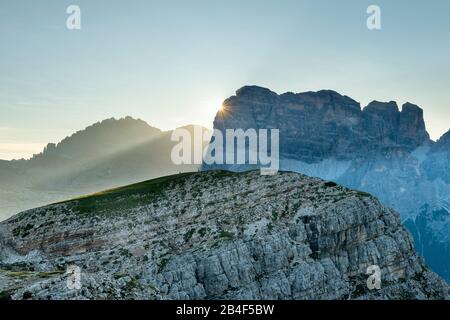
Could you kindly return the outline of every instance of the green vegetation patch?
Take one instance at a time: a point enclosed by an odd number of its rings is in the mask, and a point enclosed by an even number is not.
[[[372,197],[372,195],[368,193],[360,191],[357,191],[357,196],[362,197]]]
[[[11,295],[9,291],[0,291],[0,301],[5,300],[11,300]]]
[[[9,277],[19,279],[26,279],[31,277],[48,278],[53,277],[51,276],[59,275],[65,273],[65,271],[63,270],[57,270],[48,272],[44,272],[24,271],[9,271],[9,270],[4,273]]]
[[[164,191],[175,184],[179,184],[184,183],[187,178],[196,173],[183,173],[175,175],[167,176],[123,187],[108,190],[94,194],[70,200],[64,203],[73,203],[73,210],[80,214],[94,214],[105,213],[113,211],[129,209],[148,202],[162,195]]]
[[[198,230],[198,234],[202,237],[204,237],[206,234],[208,230],[206,227],[202,227],[202,228]]]
[[[57,271],[43,272],[39,272],[38,275],[39,277],[44,278],[48,278],[53,276],[56,275],[64,274],[65,272],[65,270],[55,270]]]
[[[330,181],[326,182],[325,181],[325,186],[328,187],[335,187],[338,185],[334,182]]]
[[[165,191],[183,183],[190,177],[197,175],[200,180],[209,176],[213,177],[215,180],[226,177],[243,175],[249,172],[237,173],[221,170],[216,170],[202,173],[194,172],[182,173],[174,175],[166,176],[126,186],[108,190],[58,203],[59,204],[73,204],[72,208],[76,213],[89,215],[98,214],[103,214],[115,211],[122,211],[133,208],[137,206],[146,204],[159,197],[163,196]]]
[[[193,228],[191,229],[187,232],[186,233],[184,236],[184,241],[187,242],[191,239],[196,230],[194,229],[196,228]]]
[[[234,233],[232,232],[227,231],[223,230],[224,231],[221,231],[219,235],[220,237],[221,238],[230,239],[230,240],[234,238]]]
[[[163,258],[159,261],[158,265],[158,269],[161,271],[164,270],[164,269],[168,263],[169,262],[169,258]]]
[[[278,218],[278,214],[276,210],[272,210],[272,218],[273,220],[277,220]]]

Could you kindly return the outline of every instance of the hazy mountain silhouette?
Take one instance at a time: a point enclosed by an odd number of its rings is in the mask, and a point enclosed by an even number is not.
[[[162,131],[149,125],[144,121],[127,117],[117,120],[113,118],[99,122],[64,139],[58,144],[49,143],[42,153],[35,155],[29,160],[0,161],[0,220],[20,211],[42,205],[80,195],[156,177],[182,172],[197,171],[198,165],[187,165],[177,166],[173,164],[170,158],[172,147],[177,143],[170,140],[172,131]],[[192,132],[195,126],[191,125],[184,128]]]

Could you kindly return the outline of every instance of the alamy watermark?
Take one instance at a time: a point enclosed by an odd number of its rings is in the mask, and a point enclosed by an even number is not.
[[[66,25],[67,29],[72,30],[80,30],[81,28],[81,8],[77,5],[71,5],[67,7],[66,12],[69,16],[66,21]]]
[[[81,30],[81,9],[79,5],[72,4],[66,8],[66,12],[69,16],[67,17],[66,24],[67,29],[72,30]],[[366,12],[369,15],[366,21],[366,25],[369,30],[381,30],[381,8],[377,5],[373,4],[368,6]]]
[[[277,173],[279,169],[279,129],[248,129],[244,131],[243,129],[226,129],[225,134],[220,130],[215,129],[210,140],[210,134],[203,132],[201,128],[195,126],[193,137],[189,130],[181,128],[173,131],[171,140],[178,143],[173,148],[171,154],[171,159],[174,164],[179,165],[185,164],[228,165],[253,165],[261,167],[261,174],[268,175]],[[204,142],[210,141],[209,145],[203,147]]]
[[[380,290],[381,288],[381,270],[379,266],[377,265],[372,265],[367,268],[366,273],[368,275],[370,275],[367,280],[367,286],[369,290],[373,290],[375,289]]]
[[[81,269],[79,266],[75,265],[69,265],[66,270],[67,278],[66,285],[69,290],[80,290],[82,286],[81,283]]]
[[[366,24],[368,29],[371,30],[381,30],[381,8],[377,5],[370,5],[367,9],[366,11],[369,16],[367,19]]]

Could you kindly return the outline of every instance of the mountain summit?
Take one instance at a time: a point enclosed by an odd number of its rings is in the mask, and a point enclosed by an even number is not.
[[[450,281],[450,183],[450,134],[446,134],[437,142],[433,142],[426,131],[422,109],[411,103],[405,103],[400,109],[395,101],[385,102],[373,101],[363,108],[355,100],[331,90],[312,92],[278,94],[268,89],[255,86],[246,86],[236,91],[236,95],[225,100],[222,110],[217,113],[214,123],[214,128],[223,132],[227,129],[267,129],[276,128],[280,130],[280,169],[293,171],[334,181],[348,187],[368,192],[377,196],[387,205],[391,206],[400,212],[402,219],[413,234],[417,248],[434,270]],[[241,171],[255,168],[247,165],[216,165],[204,168],[214,168]]]
[[[423,144],[431,142],[423,119],[423,111],[419,107],[409,103],[404,104],[401,111],[394,101],[386,103],[374,101],[362,110],[359,103],[352,99],[330,90],[324,90],[316,92],[292,93],[286,93],[279,95],[267,89],[255,86],[246,86],[236,91],[236,95],[226,99],[223,106],[224,110],[215,117],[214,128],[221,130],[228,128],[278,128],[282,137],[280,144],[280,152],[282,157],[313,163],[330,157],[345,160],[394,149],[411,151]]]
[[[139,145],[162,133],[162,131],[149,125],[145,121],[138,119],[133,119],[131,116],[119,119],[111,118],[96,123],[81,130],[66,138],[57,144],[49,143],[43,152],[34,156],[31,160],[36,162],[40,161],[44,162],[49,161],[53,161],[49,158],[72,159],[78,160],[98,157],[102,157],[128,149],[134,145]]]

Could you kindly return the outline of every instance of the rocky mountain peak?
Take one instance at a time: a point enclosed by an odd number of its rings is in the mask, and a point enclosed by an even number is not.
[[[443,135],[442,135],[436,143],[434,147],[435,147],[435,150],[450,151],[450,130]]]
[[[261,87],[257,86],[244,86],[236,91],[236,97],[240,99],[244,99],[252,101],[273,101],[278,95],[274,92],[266,88]]]
[[[371,195],[342,187],[331,182],[298,174],[285,172],[272,176],[261,176],[258,171],[235,174],[221,170],[165,177],[22,213],[0,224],[0,230],[8,242],[0,240],[0,263],[10,269],[0,269],[0,291],[14,299],[21,299],[27,291],[27,297],[35,299],[287,299],[442,299],[449,297],[449,287],[425,265],[415,252],[408,232],[402,227],[397,213],[383,205]],[[67,289],[65,270],[68,264],[81,267],[83,291]],[[367,268],[375,264],[381,270],[381,290],[370,290],[367,286]]]
[[[429,140],[429,136],[426,130],[423,118],[423,112],[419,107],[409,103],[405,104],[401,112],[395,101],[386,102],[374,101],[362,110],[360,104],[351,98],[331,90],[297,93],[288,92],[280,95],[268,89],[256,86],[247,86],[238,90],[236,94],[225,101],[226,112],[218,114],[214,123],[214,129],[224,130],[230,128],[279,128],[282,139],[280,146],[281,157],[313,163],[332,157],[340,159],[352,159],[390,150],[402,150],[410,152]]]
[[[400,116],[399,129],[399,135],[401,142],[407,145],[420,145],[431,141],[428,133],[426,130],[425,122],[423,116],[423,109],[416,105],[410,103],[406,103],[402,106],[402,110]]]
[[[385,102],[375,101],[371,101],[363,110],[363,112],[367,112],[381,114],[392,114],[396,115],[399,111],[398,105],[395,101]]]
[[[406,102],[402,107],[402,113],[408,113],[417,114],[418,117],[422,117],[423,119],[423,109],[416,105],[408,102]]]
[[[106,154],[114,152],[146,141],[162,132],[162,131],[149,125],[144,121],[140,119],[136,119],[128,117],[118,119],[112,118],[101,121],[89,126],[82,130],[80,130],[70,136],[65,138],[57,144],[52,143],[48,144],[44,151],[40,154],[34,156],[30,161],[37,162],[43,162],[50,157],[53,158],[57,157],[67,159],[88,158],[93,155]]]

